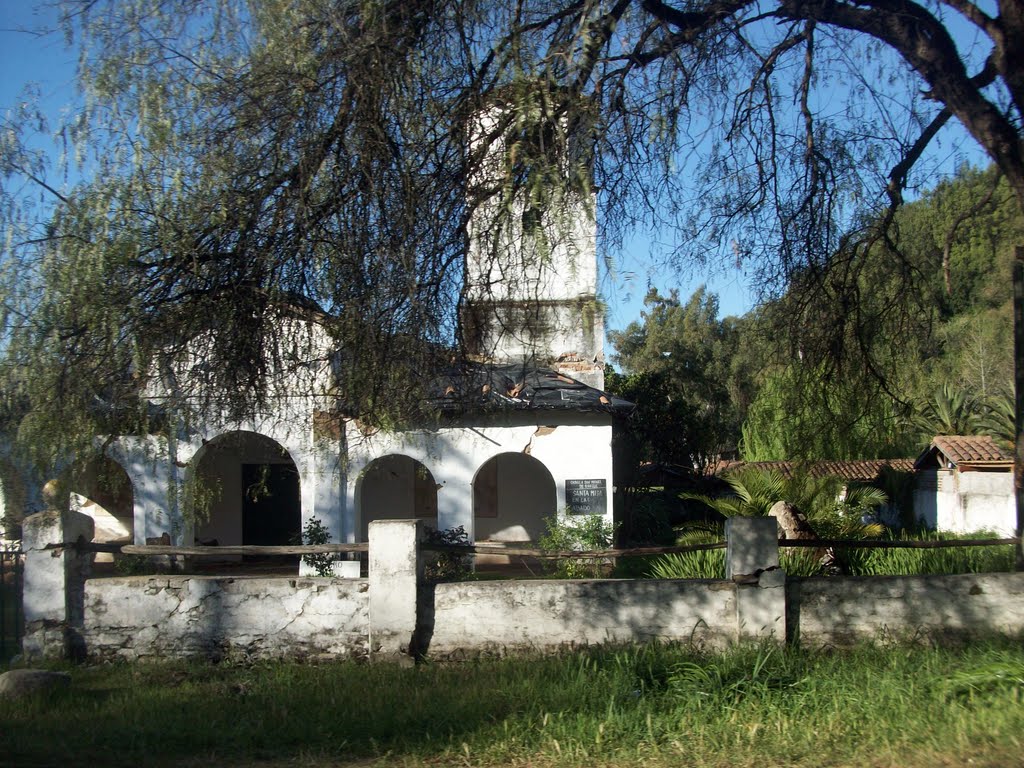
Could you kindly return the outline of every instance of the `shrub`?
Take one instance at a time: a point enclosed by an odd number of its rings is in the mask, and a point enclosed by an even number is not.
[[[430,552],[424,568],[424,577],[427,581],[435,583],[465,580],[472,573],[472,555],[452,552]],[[428,527],[425,536],[425,543],[443,545],[469,545],[469,537],[463,526],[458,526],[450,529],[438,530]]]
[[[725,550],[701,550],[692,552],[668,554],[657,558],[650,567],[650,574],[653,578],[668,579],[725,579]],[[722,539],[722,534],[719,529],[685,531],[679,537],[676,544],[683,546],[694,544],[713,543]]]
[[[546,533],[541,536],[538,543],[542,550],[552,552],[573,550],[580,551],[602,550],[610,547],[614,536],[615,526],[605,521],[602,515],[589,515],[581,517],[574,517],[567,515],[563,517],[557,516],[545,519]],[[549,569],[556,578],[576,579],[583,578],[600,578],[608,560],[601,558],[557,559]]]
[[[331,543],[331,533],[319,518],[311,517],[302,529],[302,543],[310,545],[319,545]],[[333,576],[333,567],[334,555],[327,553],[320,554],[309,554],[301,556],[303,563],[312,568],[318,576]]]
[[[910,575],[1006,572],[1014,570],[1014,555],[1012,545],[980,547],[961,547],[934,549],[882,549],[846,550],[852,575]],[[942,541],[966,539],[996,538],[991,531],[982,531],[965,534],[928,531],[904,532],[891,538],[897,540]]]

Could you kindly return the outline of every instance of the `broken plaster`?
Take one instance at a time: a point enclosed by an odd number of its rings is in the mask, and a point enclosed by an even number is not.
[[[531,455],[532,451],[533,442],[535,438],[545,436],[554,433],[558,426],[538,426],[534,433],[531,435],[530,439],[521,452],[526,455]]]

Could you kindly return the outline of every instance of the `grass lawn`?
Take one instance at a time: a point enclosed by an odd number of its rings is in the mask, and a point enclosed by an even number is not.
[[[10,766],[346,766],[350,765],[681,766],[1024,766],[1024,642],[993,638],[955,648],[894,644],[812,652],[758,645],[715,655],[678,647],[594,649],[558,657],[423,665],[411,669],[354,663],[227,665],[160,663],[71,668],[71,689],[22,703],[0,702],[0,763]]]

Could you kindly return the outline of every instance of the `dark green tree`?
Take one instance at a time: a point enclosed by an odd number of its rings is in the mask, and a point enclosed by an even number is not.
[[[666,297],[652,289],[645,298],[645,308],[640,321],[631,322],[622,332],[609,332],[609,338],[615,348],[613,359],[627,375],[613,377],[606,383],[612,391],[636,402],[639,406],[630,426],[643,460],[679,464],[705,472],[723,455],[735,452],[739,422],[729,394],[730,365],[737,338],[735,325],[718,320],[718,299],[701,287],[682,305],[675,290]]]

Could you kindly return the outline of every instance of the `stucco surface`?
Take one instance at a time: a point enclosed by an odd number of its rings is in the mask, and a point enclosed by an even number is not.
[[[735,586],[727,582],[655,580],[586,580],[578,581],[518,581],[440,584],[424,596],[433,602],[432,622],[428,620],[428,653],[432,656],[485,652],[507,653],[528,650],[549,650],[563,646],[657,640],[668,641],[692,641],[718,647],[736,639]]]
[[[1024,633],[1024,573],[1006,574],[985,574],[907,577],[862,577],[793,579],[787,585],[790,634],[798,630],[800,639],[805,641],[839,643],[884,637],[888,634],[899,636],[918,633],[958,634],[995,631],[1016,634]]]
[[[368,630],[368,583],[364,580],[317,578],[231,578],[192,576],[147,577],[96,578],[87,582],[85,597],[86,617],[84,638],[93,658],[136,658],[150,656],[238,656],[254,658],[297,657],[356,657],[365,655]]]

